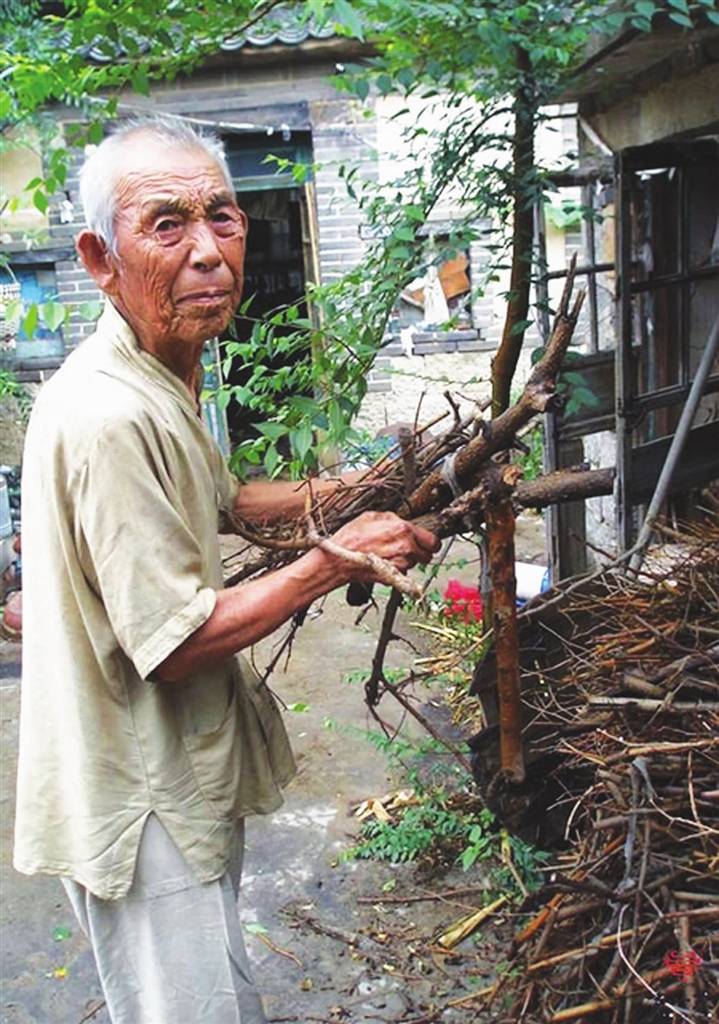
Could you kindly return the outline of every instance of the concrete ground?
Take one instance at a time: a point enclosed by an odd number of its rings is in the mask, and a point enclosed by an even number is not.
[[[338,592],[313,609],[296,640],[287,671],[275,671],[270,684],[287,706],[285,714],[299,769],[282,809],[271,817],[250,819],[240,907],[248,948],[270,1021],[326,1021],[379,1022],[432,1019],[458,1023],[477,1019],[470,1004],[449,1005],[457,995],[482,985],[501,957],[502,927],[487,929],[458,960],[438,962],[428,950],[437,931],[477,906],[478,895],[438,901],[433,892],[450,887],[483,887],[480,875],[455,873],[437,882],[423,883],[413,867],[341,860],[358,828],[350,809],[366,797],[381,795],[401,780],[389,771],[387,759],[366,739],[367,731],[378,731],[365,706],[356,671],[369,667],[380,617],[372,612],[355,626],[356,613]],[[11,866],[14,790],[20,686],[21,646],[4,640],[0,642],[0,825],[1,829],[0,1024],[105,1024],[109,1022],[92,957],[56,878],[20,876]],[[528,519],[521,528],[519,549],[525,560],[542,560],[544,547],[542,522]],[[387,696],[381,704],[382,716],[415,735],[418,726],[403,721],[398,706],[391,707]],[[414,656],[408,645],[398,644],[391,649],[389,665],[406,666]],[[266,641],[256,653],[259,667],[266,665],[278,637]],[[475,578],[474,565],[442,572],[467,582]],[[389,890],[409,898],[382,903],[382,892]],[[441,1016],[427,1016],[427,1010],[443,1005]],[[412,630],[405,619],[402,633]]]

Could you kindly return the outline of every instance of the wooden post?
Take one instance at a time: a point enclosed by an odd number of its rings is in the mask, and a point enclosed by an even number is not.
[[[498,471],[488,492],[486,512],[493,605],[494,644],[496,657],[496,677],[499,712],[501,768],[510,782],[518,784],[524,780],[525,774],[522,734],[522,716],[520,692],[519,651],[516,598],[515,555],[515,518],[511,500],[511,495],[521,471],[514,465]],[[490,482],[485,478],[485,486]]]

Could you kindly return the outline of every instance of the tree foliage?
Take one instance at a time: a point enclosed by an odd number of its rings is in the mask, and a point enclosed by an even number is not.
[[[214,53],[227,34],[228,24],[241,33],[262,17],[269,17],[279,0],[204,0],[199,6],[180,0],[160,0],[149,4],[141,0],[67,0],[61,5],[10,1],[5,12],[4,46],[0,52],[0,74],[7,89],[0,112],[3,125],[19,123],[53,103],[68,103],[104,116],[114,114],[118,92],[126,87],[147,96],[151,80],[172,81],[178,74],[191,72],[201,61]],[[47,5],[55,13],[43,13]]]
[[[420,104],[417,119],[398,121],[397,130],[413,157],[401,175],[383,187],[364,179],[358,167],[339,168],[349,194],[359,205],[370,236],[375,236],[362,263],[334,286],[313,291],[314,304],[324,315],[313,343],[316,401],[300,403],[307,424],[344,442],[352,432],[347,419],[359,406],[366,390],[366,373],[376,354],[398,294],[418,273],[466,248],[477,235],[479,221],[488,217],[500,225],[515,223],[514,237],[501,230],[482,244],[493,256],[490,273],[511,268],[506,327],[493,369],[493,414],[498,416],[509,403],[511,383],[529,318],[529,293],[533,263],[532,208],[552,186],[545,169],[537,164],[533,143],[544,105],[552,101],[584,56],[591,35],[614,32],[626,25],[647,32],[656,14],[662,14],[686,28],[698,14],[715,17],[712,1],[652,3],[646,0],[627,5],[585,0],[547,5],[539,0],[487,3],[474,0],[355,0],[353,7],[375,49],[375,56],[359,65],[347,65],[337,84],[369,108],[374,95],[398,95]],[[266,469],[282,467],[275,440],[285,434],[294,442],[297,425],[297,406],[289,414],[261,399],[262,412],[272,421],[261,437],[242,446],[237,457],[264,458]],[[430,232],[433,215],[448,196],[459,211],[442,246],[437,246]],[[252,337],[255,360],[273,355],[274,325],[256,324]],[[302,464],[301,451],[310,439],[302,432],[300,449],[292,443],[294,471]],[[444,110],[441,118],[424,118],[423,110]],[[301,330],[294,338],[298,350],[302,345]]]
[[[471,224],[483,216],[513,225],[506,252],[498,242],[495,270],[507,259],[510,275],[504,332],[493,366],[492,415],[497,416],[509,405],[510,391],[530,313],[529,304],[533,262],[533,208],[552,187],[545,170],[538,163],[533,142],[546,105],[554,100],[585,55],[590,40],[628,28],[649,32],[658,15],[690,30],[701,17],[718,22],[715,0],[663,0],[637,0],[625,4],[602,0],[577,0],[547,4],[539,0],[424,0],[400,5],[390,0],[357,0],[368,23],[382,26],[374,38],[378,54],[368,65],[348,69],[344,84],[362,100],[374,89],[381,94],[419,95],[429,103],[441,96],[451,115],[432,137],[432,176],[424,182],[423,198],[414,204],[428,210],[441,201],[443,192],[450,189],[466,213],[465,228],[471,238]],[[503,133],[489,130],[509,104],[512,112]],[[493,156],[480,162],[476,156],[489,150]],[[425,134],[421,118],[414,134]],[[406,199],[402,192],[396,193],[400,203]]]
[[[364,261],[337,284],[311,288],[311,319],[296,305],[252,324],[250,342],[230,342],[224,357],[242,359],[252,370],[249,381],[220,395],[221,403],[237,399],[257,413],[258,435],[240,445],[235,464],[262,463],[271,475],[289,467],[296,475],[313,466],[317,431],[336,445],[347,442],[351,418],[365,394],[368,371],[378,351],[397,295],[418,273],[472,243],[482,218],[516,226],[514,239],[501,232],[482,243],[493,259],[491,272],[512,266],[507,323],[495,366],[494,413],[504,409],[527,322],[532,259],[531,207],[551,185],[534,155],[533,138],[545,104],[550,102],[581,60],[591,36],[627,25],[648,32],[659,14],[689,31],[699,14],[718,23],[714,0],[632,0],[628,3],[579,0],[359,0],[300,0],[289,4],[299,16],[332,21],[335,31],[371,42],[375,55],[360,65],[346,67],[337,84],[370,110],[372,97],[398,95],[421,114],[413,120],[398,114],[397,130],[413,157],[397,179],[380,188],[353,166],[340,169],[349,195],[359,204],[371,241]],[[205,0],[199,5],[180,0],[65,0],[64,4],[4,0],[4,44],[0,54],[0,120],[4,139],[30,123],[44,130],[45,172],[30,185],[35,205],[42,211],[48,195],[64,184],[66,154],[46,116],[49,106],[60,103],[79,109],[93,142],[101,136],[103,119],[114,116],[122,89],[148,95],[151,83],[189,73],[216,52],[220,42],[278,14],[279,0]],[[432,218],[448,196],[459,215],[440,248],[432,238]],[[267,372],[268,363],[286,355],[281,401],[275,377]],[[440,108],[443,113],[428,126],[420,111]],[[312,359],[289,360],[290,355],[311,351]],[[240,315],[251,317],[250,305]]]

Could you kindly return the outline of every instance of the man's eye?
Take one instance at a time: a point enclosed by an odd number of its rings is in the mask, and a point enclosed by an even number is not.
[[[219,210],[211,214],[210,219],[213,226],[217,231],[224,235],[233,234],[239,230],[241,226],[240,219],[228,211],[223,210]]]
[[[179,221],[168,218],[164,218],[156,223],[155,227],[155,231],[161,234],[166,234],[179,229],[181,225]]]

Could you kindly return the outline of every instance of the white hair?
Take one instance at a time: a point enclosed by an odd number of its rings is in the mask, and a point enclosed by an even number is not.
[[[224,146],[218,137],[198,131],[187,120],[165,114],[135,117],[123,123],[88,154],[80,172],[80,196],[88,229],[103,240],[109,252],[117,256],[115,225],[117,176],[121,167],[120,152],[126,141],[132,136],[141,133],[161,142],[170,149],[204,151],[216,162],[231,192],[234,188]]]

